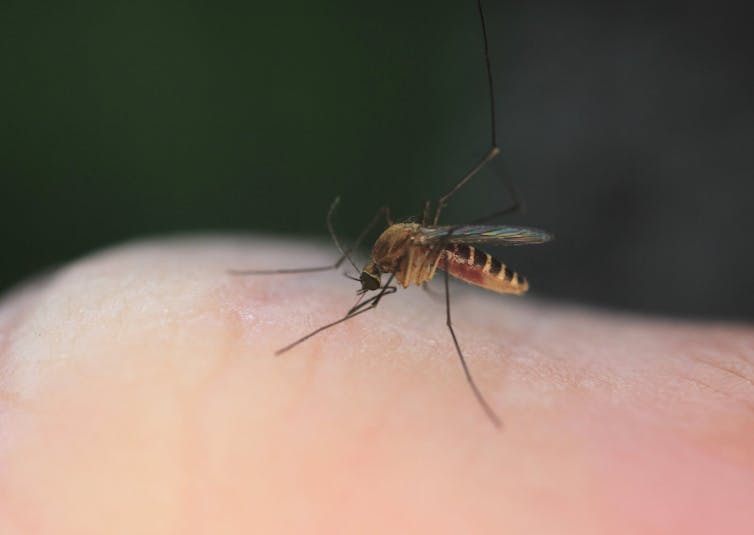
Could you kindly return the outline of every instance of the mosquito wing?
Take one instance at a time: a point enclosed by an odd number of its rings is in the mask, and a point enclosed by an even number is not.
[[[424,227],[420,228],[421,241],[426,244],[435,244],[440,242],[451,243],[467,243],[471,244],[482,243],[497,245],[516,245],[539,244],[552,240],[552,235],[539,229],[513,226],[487,225],[467,225],[463,226]]]

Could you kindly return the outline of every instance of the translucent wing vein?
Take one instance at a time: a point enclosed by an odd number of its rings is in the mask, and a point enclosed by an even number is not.
[[[420,231],[421,242],[425,244],[432,244],[440,242],[451,243],[484,243],[494,245],[515,245],[538,244],[544,243],[552,239],[552,235],[542,230],[533,228],[513,226],[487,225],[466,225],[464,226],[422,227]]]

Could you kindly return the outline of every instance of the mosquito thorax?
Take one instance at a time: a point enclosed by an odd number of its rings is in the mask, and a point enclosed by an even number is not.
[[[374,263],[370,263],[365,266],[360,275],[360,279],[362,286],[362,290],[367,291],[378,290],[381,286],[381,273],[378,267]]]
[[[381,234],[374,244],[371,255],[374,262],[383,268],[381,272],[393,272],[395,268],[399,265],[402,258],[407,254],[408,248],[413,243],[414,237],[420,228],[419,224],[413,223],[398,223],[390,226]]]

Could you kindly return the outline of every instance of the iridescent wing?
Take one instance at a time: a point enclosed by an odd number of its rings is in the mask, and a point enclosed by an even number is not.
[[[516,245],[539,244],[552,240],[552,235],[539,229],[513,226],[489,225],[467,225],[463,226],[420,227],[420,242],[424,244],[449,243],[467,243],[471,244],[484,243],[495,245]]]

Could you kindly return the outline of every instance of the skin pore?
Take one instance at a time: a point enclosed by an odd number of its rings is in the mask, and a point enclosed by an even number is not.
[[[330,249],[273,240],[208,237],[146,241],[111,249],[62,267],[49,277],[5,297],[0,306],[0,533],[352,533],[356,532],[653,534],[658,533],[751,533],[754,517],[754,333],[751,325],[681,321],[608,312],[484,292],[461,284],[451,285],[454,325],[476,383],[505,423],[501,432],[492,427],[469,390],[445,325],[445,308],[416,288],[386,297],[377,309],[320,334],[279,357],[273,351],[341,315],[354,303],[357,284],[336,272],[302,275],[233,277],[228,268],[272,268],[317,265],[332,261]]]

